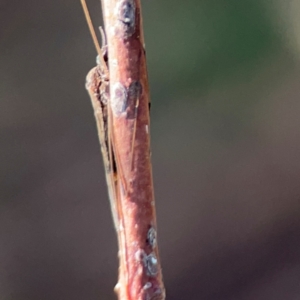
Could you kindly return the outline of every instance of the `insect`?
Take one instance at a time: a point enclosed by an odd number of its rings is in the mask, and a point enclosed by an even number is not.
[[[102,38],[102,47],[99,45],[85,1],[81,0],[89,28],[96,48],[98,53],[97,60],[97,66],[91,69],[87,75],[86,80],[86,88],[90,96],[96,120],[99,138],[105,171],[107,185],[113,218],[116,230],[118,230],[120,217],[119,214],[120,210],[117,203],[118,196],[117,195],[117,186],[119,177],[116,166],[116,162],[113,147],[111,128],[111,122],[110,113],[108,105],[109,97],[109,80],[108,59],[108,55],[105,34],[102,28],[100,26],[100,31]]]
[[[113,146],[114,142],[112,130],[112,112],[109,104],[110,98],[109,78],[108,59],[108,48],[106,42],[106,38],[103,28],[99,27],[102,39],[102,47],[99,45],[85,0],[81,0],[81,1],[86,18],[92,37],[95,46],[98,54],[97,59],[97,66],[90,70],[86,78],[86,88],[90,96],[95,115],[103,160],[106,175],[106,179],[113,218],[117,233],[119,229],[119,222],[123,219],[121,206],[119,202],[118,185],[121,184],[123,190],[126,194],[127,186],[126,181],[122,171],[121,167],[117,168],[118,157],[116,151]],[[133,131],[131,143],[131,151],[130,160],[131,170],[133,169],[134,151],[139,102],[139,98],[142,88],[138,82],[132,82],[132,83],[125,92],[129,100],[134,100],[133,111]]]

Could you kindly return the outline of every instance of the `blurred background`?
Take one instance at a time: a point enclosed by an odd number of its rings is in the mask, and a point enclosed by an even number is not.
[[[300,2],[296,0],[210,0],[176,1],[142,0],[152,106],[151,116],[152,152],[159,232],[159,243],[168,300],[300,300],[300,294],[300,84]],[[0,0],[0,138],[1,142],[0,233],[0,299],[7,300],[97,300],[117,299],[112,289],[117,281],[117,243],[110,211],[94,119],[89,97],[84,87],[86,74],[95,64],[96,54],[79,1],[19,1]],[[95,27],[102,24],[99,0],[88,0]]]

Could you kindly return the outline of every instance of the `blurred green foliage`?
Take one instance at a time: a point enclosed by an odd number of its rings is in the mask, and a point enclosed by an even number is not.
[[[282,42],[281,37],[276,30],[273,20],[270,16],[271,3],[261,0],[209,0],[182,2],[169,1],[144,1],[143,4],[146,45],[153,110],[154,116],[163,107],[171,107],[177,103],[192,103],[196,101],[205,117],[212,120],[213,129],[210,136],[226,141],[236,140],[248,130],[251,130],[251,115],[254,105],[260,100],[253,93],[249,93],[249,89],[259,89],[258,83],[250,84],[263,67],[282,50]],[[228,94],[221,89],[230,87],[234,87],[234,95]],[[218,93],[220,89],[218,97],[205,96],[213,92]],[[239,85],[244,85],[244,88],[239,90]]]
[[[168,96],[181,94],[188,90],[195,89],[201,94],[213,87],[217,81],[227,81],[237,74],[246,76],[257,68],[257,61],[269,56],[278,51],[281,44],[280,39],[271,23],[268,15],[266,3],[260,0],[230,0],[226,1],[218,0],[195,0],[193,10],[190,3],[169,1],[159,2],[143,1],[145,31],[147,44],[147,58],[151,67],[149,71],[150,79],[156,87],[154,98],[159,94],[163,101],[174,101]]]

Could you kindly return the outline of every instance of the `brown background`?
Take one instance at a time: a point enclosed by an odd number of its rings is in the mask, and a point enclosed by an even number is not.
[[[162,1],[144,0],[143,7],[146,44],[152,100],[152,152],[158,216],[160,248],[168,299],[177,300],[300,300],[300,150],[300,50],[299,1],[227,0]],[[113,287],[117,280],[117,245],[109,208],[102,164],[90,100],[84,88],[85,75],[95,64],[95,53],[79,1],[9,1],[1,0],[0,5],[0,136],[1,141],[0,232],[0,300],[78,300],[115,299]],[[89,5],[96,26],[102,25],[100,7],[97,0],[89,0]]]

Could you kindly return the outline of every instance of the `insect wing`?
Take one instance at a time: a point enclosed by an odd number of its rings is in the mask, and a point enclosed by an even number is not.
[[[101,72],[99,70],[99,66],[92,68],[88,74],[86,78],[86,89],[88,90],[94,111],[96,121],[103,160],[105,171],[106,179],[113,218],[116,229],[120,228],[118,225],[119,223],[117,197],[117,174],[114,174],[113,165],[113,156],[111,146],[112,148],[110,139],[108,135],[108,119],[107,106],[100,100],[101,94],[101,86],[103,83],[101,76]]]

